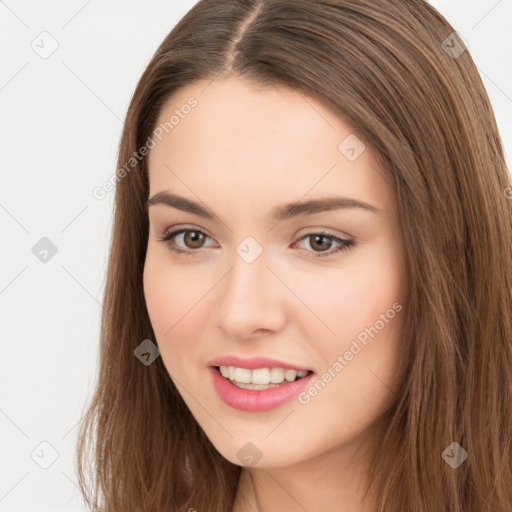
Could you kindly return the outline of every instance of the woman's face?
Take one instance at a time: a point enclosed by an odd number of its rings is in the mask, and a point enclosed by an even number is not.
[[[401,344],[400,333],[405,319],[407,289],[405,256],[395,195],[369,146],[364,146],[350,127],[321,102],[285,87],[264,88],[234,77],[220,80],[197,82],[180,90],[161,112],[149,156],[150,201],[149,210],[150,229],[144,272],[144,290],[148,311],[164,365],[194,417],[221,455],[237,465],[263,467],[287,466],[328,453],[337,453],[371,437],[372,427],[397,397],[397,365]],[[278,382],[284,377],[284,384],[265,390],[248,390],[232,384],[229,372],[239,381]],[[313,371],[292,385],[295,374],[275,369],[285,367]],[[166,234],[182,230],[167,241],[160,241]],[[212,367],[221,366],[228,379]],[[172,252],[172,247],[191,254]]]

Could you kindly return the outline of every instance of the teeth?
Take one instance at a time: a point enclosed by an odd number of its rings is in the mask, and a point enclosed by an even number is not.
[[[241,383],[251,383],[251,370],[250,370],[243,368],[236,368],[235,373],[235,378],[234,380]]]
[[[291,382],[308,374],[308,370],[303,370],[299,371],[291,369],[273,368],[261,368],[252,370],[244,368],[240,368],[231,366],[219,366],[220,371],[223,376],[237,383],[249,385],[247,386],[238,386],[250,389],[258,389],[258,385],[279,384],[285,381]],[[252,384],[257,387],[247,387]]]
[[[250,378],[250,382],[253,384],[268,384],[271,382],[270,375],[270,370],[267,368],[263,368],[259,369],[255,369],[250,372],[251,373]]]
[[[257,384],[247,384],[239,383],[233,380],[233,384],[239,388],[257,390],[261,390],[268,389],[272,387],[279,387],[279,384],[261,384],[263,385]]]

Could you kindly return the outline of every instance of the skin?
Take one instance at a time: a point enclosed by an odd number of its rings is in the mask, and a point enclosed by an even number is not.
[[[382,415],[397,398],[396,376],[408,290],[405,274],[406,261],[395,194],[369,146],[352,162],[337,147],[354,130],[324,103],[286,87],[264,87],[235,76],[196,83],[179,90],[161,111],[158,123],[164,122],[192,96],[199,102],[149,153],[150,196],[165,190],[208,206],[217,216],[213,221],[160,203],[149,207],[150,230],[144,270],[144,291],[149,314],[164,365],[195,418],[218,451],[233,464],[244,465],[236,453],[250,441],[262,455],[257,464],[243,468],[233,511],[318,511],[361,512],[371,510],[363,495],[366,456],[378,445],[382,434]],[[265,412],[245,412],[228,407],[215,392],[207,366],[210,360],[221,355],[267,356],[310,368],[320,377],[348,350],[358,334],[373,325],[396,302],[403,308],[364,346],[309,403],[303,405],[295,398],[279,407]],[[326,211],[272,223],[271,210],[284,203],[328,197],[345,196],[369,203],[381,211],[350,208]],[[264,251],[250,265],[236,253],[237,245],[251,235]],[[193,231],[173,237],[175,246],[197,252],[195,256],[175,254],[158,238],[183,226]],[[339,243],[307,236],[321,231],[356,242],[351,248],[335,253]],[[206,238],[193,238],[195,229],[206,233]],[[323,251],[331,256],[314,257]]]

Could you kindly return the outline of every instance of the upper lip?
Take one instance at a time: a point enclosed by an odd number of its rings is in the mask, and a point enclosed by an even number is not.
[[[227,356],[222,356],[209,361],[208,366],[231,366],[248,369],[269,368],[277,368],[313,371],[308,368],[299,365],[261,356],[257,356],[249,358],[245,358],[234,355],[225,355]]]

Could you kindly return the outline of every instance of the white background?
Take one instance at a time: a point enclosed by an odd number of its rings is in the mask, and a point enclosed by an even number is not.
[[[0,512],[85,511],[74,473],[74,442],[83,406],[92,391],[97,364],[99,324],[111,223],[113,192],[101,201],[92,197],[92,191],[116,171],[116,156],[123,120],[136,83],[154,51],[176,23],[196,2],[192,0],[145,1],[53,0],[44,2],[7,0],[0,3],[0,124],[2,147],[0,154],[0,227],[1,231],[0,314]],[[465,39],[482,76],[495,111],[510,166],[512,158],[512,0],[436,0],[431,2]],[[58,249],[56,255],[43,264],[31,250],[42,237],[48,237]],[[57,51],[44,60],[32,48],[42,37],[46,37],[45,48],[58,43]],[[36,463],[51,463],[52,449],[39,443],[47,441],[60,456],[45,470]]]

